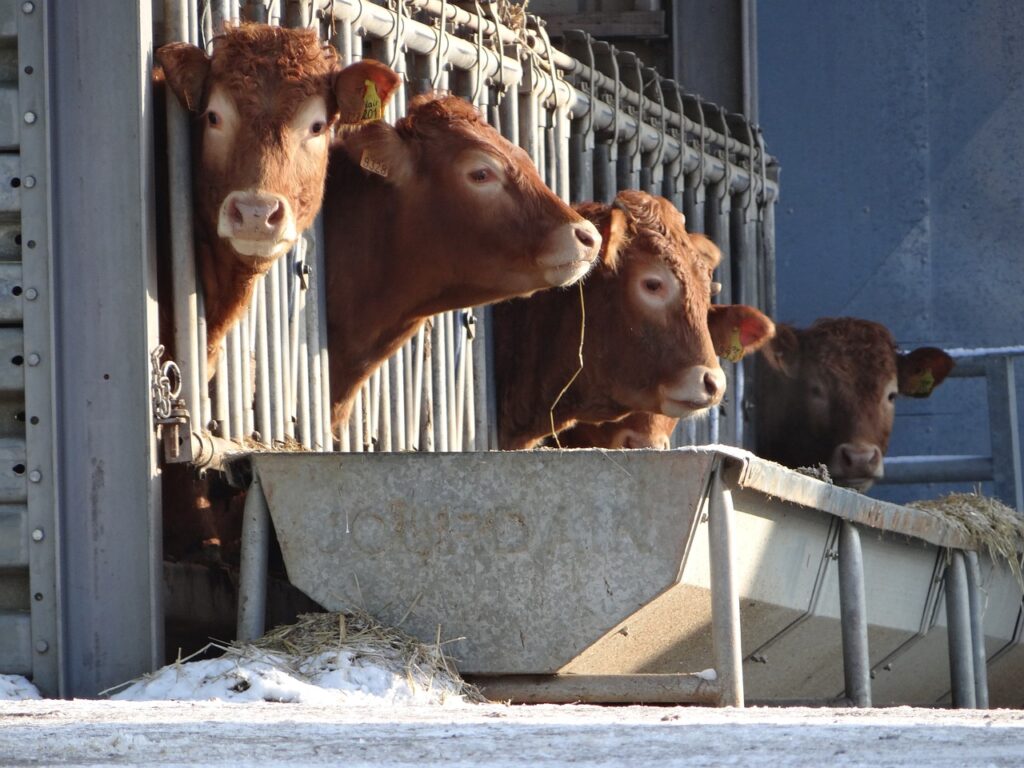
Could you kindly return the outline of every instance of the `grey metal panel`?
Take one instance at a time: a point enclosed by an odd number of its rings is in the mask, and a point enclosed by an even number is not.
[[[42,361],[37,352],[30,360],[24,353],[23,331],[18,328],[0,328],[0,397],[12,393],[20,393],[24,388],[24,371],[26,367],[32,367]]]
[[[0,83],[0,150],[7,151],[16,151],[19,146],[21,118],[19,111],[18,92],[15,84],[5,83]]]
[[[4,611],[0,613],[0,669],[6,674],[12,674],[31,675],[33,671],[32,664],[31,643],[31,625],[29,612]]]
[[[25,508],[16,506],[2,506],[0,510],[0,569],[18,567],[27,567],[29,563],[27,517]]]
[[[87,4],[50,3],[55,22],[49,29],[51,113],[61,116],[53,125],[53,246],[57,435],[58,503],[61,539],[64,696],[86,696],[155,668],[163,659],[162,581],[156,467],[147,360],[156,343],[157,322],[152,170],[151,7],[145,0],[131,6],[110,0]],[[38,467],[47,477],[54,468],[48,464]]]
[[[14,504],[23,503],[26,499],[26,477],[29,473],[26,460],[26,445],[24,439],[14,438],[0,438],[0,504]]]
[[[21,323],[23,314],[23,300],[24,290],[21,265],[17,263],[0,263],[0,323]]]
[[[0,216],[8,216],[16,214],[20,211],[21,204],[20,200],[21,168],[20,160],[18,154],[2,153],[0,157]]]

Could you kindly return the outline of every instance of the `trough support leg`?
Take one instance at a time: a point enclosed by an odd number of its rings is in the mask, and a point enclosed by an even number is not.
[[[845,688],[846,696],[855,707],[871,707],[870,659],[867,627],[863,561],[859,532],[853,523],[844,520],[841,525],[839,541],[839,591]]]
[[[709,503],[709,520],[710,580],[712,603],[712,628],[715,666],[720,694],[719,706],[744,707],[744,699],[738,593],[733,571],[733,543],[734,511],[730,492],[722,486],[721,467],[716,467],[712,475]]]
[[[974,683],[976,706],[986,710],[989,706],[986,651],[982,599],[980,587],[981,577],[979,561],[977,552],[969,551],[965,553],[966,559],[966,574],[969,603],[973,659]]]
[[[270,526],[269,510],[258,474],[254,472],[254,476],[247,493],[244,509],[241,545],[237,621],[237,641],[244,642],[258,638],[264,633],[266,608]]]
[[[946,609],[952,704],[954,708],[975,708],[976,704],[973,662],[973,650],[967,578],[963,552],[956,550],[951,553],[951,561],[946,569],[945,582]]]

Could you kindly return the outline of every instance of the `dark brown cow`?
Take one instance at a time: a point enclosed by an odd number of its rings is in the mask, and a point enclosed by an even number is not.
[[[369,124],[350,134],[332,151],[325,202],[325,236],[328,336],[334,426],[345,423],[360,386],[375,369],[417,331],[427,317],[441,311],[489,303],[576,281],[587,272],[597,255],[601,239],[595,227],[545,187],[527,154],[481,120],[473,106],[453,96],[419,96],[409,106],[408,115],[393,127],[384,123]]]
[[[555,433],[581,422],[614,421],[638,410],[682,418],[719,403],[725,391],[725,379],[715,351],[742,354],[772,333],[772,322],[755,309],[741,305],[709,307],[717,250],[711,253],[686,233],[683,216],[667,200],[637,191],[622,191],[611,205],[588,203],[578,207],[606,236],[598,266],[582,285],[586,315],[582,371],[557,404],[554,420]],[[549,409],[577,369],[581,314],[577,291],[549,291],[527,300],[510,302],[495,308],[495,344],[499,413],[499,444],[506,449],[531,448],[551,432]]]
[[[761,350],[756,403],[758,455],[792,467],[825,464],[835,482],[866,491],[884,472],[883,460],[892,431],[897,394],[926,398],[954,367],[953,359],[939,348],[924,347],[900,354],[889,330],[876,322],[852,318],[824,318],[804,330],[779,324],[775,338]]]
[[[171,43],[155,52],[166,82],[185,109],[196,115],[192,141],[196,252],[206,311],[209,374],[212,378],[220,341],[246,308],[258,278],[293,246],[300,233],[311,225],[321,205],[332,125],[360,121],[364,115],[364,94],[386,102],[399,79],[387,66],[367,60],[342,69],[335,49],[320,42],[314,31],[247,24],[227,30],[215,39],[212,56],[188,43]]]

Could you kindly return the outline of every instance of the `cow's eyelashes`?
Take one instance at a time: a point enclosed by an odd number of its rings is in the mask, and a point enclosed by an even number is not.
[[[212,110],[208,110],[206,114],[206,120],[208,125],[212,127],[216,127],[222,124],[223,120],[221,116],[217,112]]]
[[[467,175],[470,181],[477,184],[480,184],[495,180],[497,177],[495,173],[492,169],[485,167],[478,168],[473,168]]]
[[[663,286],[662,280],[658,278],[645,278],[643,281],[643,286],[648,292],[655,293],[659,292]]]

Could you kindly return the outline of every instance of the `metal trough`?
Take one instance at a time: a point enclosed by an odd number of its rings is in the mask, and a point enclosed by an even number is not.
[[[239,613],[241,638],[262,632],[267,521],[265,498],[292,583],[330,611],[359,607],[430,642],[440,637],[464,674],[474,677],[492,697],[522,700],[685,701],[741,705],[748,700],[930,705],[952,703],[958,706],[987,705],[986,654],[997,677],[992,706],[1021,706],[1020,589],[1007,570],[969,552],[959,533],[933,514],[875,500],[801,475],[737,449],[715,446],[664,451],[552,451],[443,454],[255,454],[250,457],[255,483],[248,496]],[[947,601],[955,620],[947,633]]]

